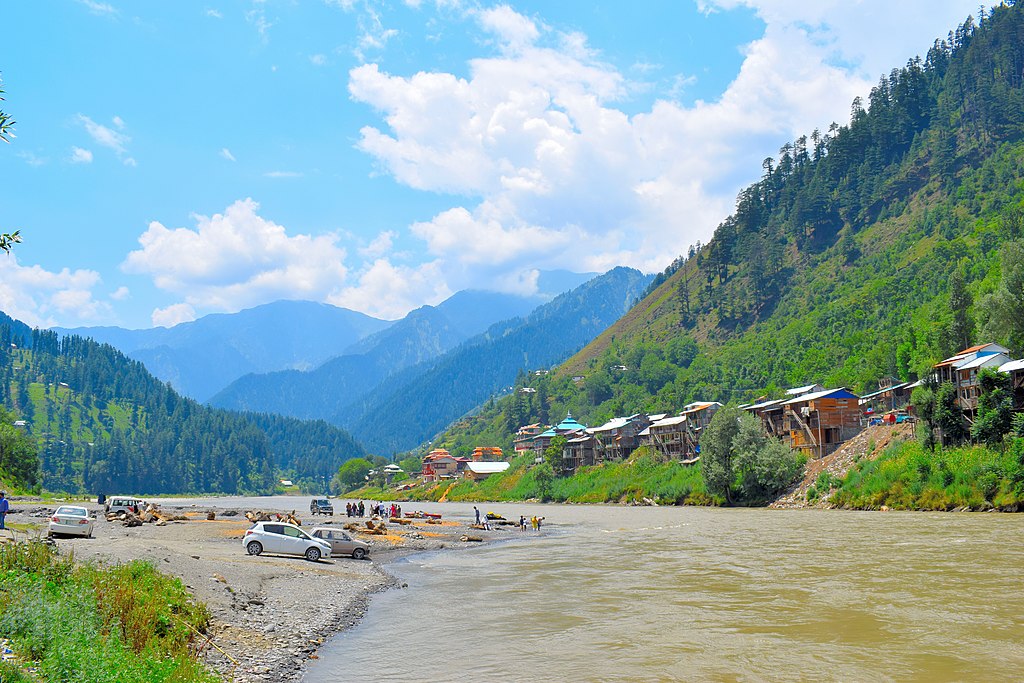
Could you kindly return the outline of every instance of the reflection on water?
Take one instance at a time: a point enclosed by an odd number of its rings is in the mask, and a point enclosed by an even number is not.
[[[1024,668],[1024,601],[1020,589],[1024,553],[1019,542],[1024,516],[988,514],[928,514],[502,505],[498,511],[508,516],[543,514],[548,524],[542,533],[507,531],[508,542],[454,552],[413,556],[388,568],[410,586],[374,597],[369,615],[357,627],[327,643],[303,680],[310,683],[344,680],[389,681],[601,681],[750,680],[940,681],[1020,679]],[[471,505],[427,506],[469,519]]]

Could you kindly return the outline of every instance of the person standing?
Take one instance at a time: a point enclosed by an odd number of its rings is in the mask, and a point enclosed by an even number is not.
[[[526,517],[521,515],[519,522],[519,526],[521,532],[526,530]]]
[[[0,529],[6,529],[5,522],[6,515],[10,509],[9,501],[6,497],[6,491],[0,491]]]
[[[481,522],[481,518],[479,509],[475,506],[474,505],[475,520],[475,524],[479,526]]]

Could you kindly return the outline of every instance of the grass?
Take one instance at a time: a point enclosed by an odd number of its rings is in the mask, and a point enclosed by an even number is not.
[[[194,650],[200,634],[206,630],[210,617],[205,607],[193,601],[180,580],[158,573],[152,565],[139,561],[107,568],[77,564],[41,541],[33,540],[0,547],[0,636],[10,639],[13,650],[37,671],[28,678],[24,669],[0,668],[0,681],[40,680],[73,683],[160,683],[203,683],[221,680],[196,661]]]
[[[1014,439],[1004,450],[995,450],[980,446],[969,446],[928,451],[915,441],[892,445],[877,460],[860,462],[847,475],[831,500],[837,505],[849,508],[878,509],[884,506],[892,509],[915,510],[995,509],[1016,510],[1024,507],[1024,439]]]

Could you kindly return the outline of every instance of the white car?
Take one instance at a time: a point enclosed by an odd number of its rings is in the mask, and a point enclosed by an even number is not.
[[[331,558],[331,545],[326,541],[313,538],[298,526],[292,524],[277,522],[258,522],[246,532],[242,540],[242,546],[249,555],[257,556],[265,552],[272,553],[304,556],[307,560],[315,562],[322,558]]]
[[[80,506],[61,505],[54,513],[49,522],[48,535],[73,535],[91,538],[94,527],[94,518],[90,516],[88,509]]]

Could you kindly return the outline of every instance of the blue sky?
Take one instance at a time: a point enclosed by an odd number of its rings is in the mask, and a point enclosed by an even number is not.
[[[0,31],[0,72],[17,138],[0,148],[0,231],[22,230],[25,242],[0,262],[0,309],[33,325],[171,325],[214,312],[230,312],[284,298],[322,301],[390,319],[469,287],[531,293],[539,269],[602,271],[619,264],[657,272],[696,241],[705,241],[730,210],[738,190],[759,176],[760,161],[800,134],[846,121],[851,100],[976,10],[976,2],[738,0],[490,3],[462,0],[125,2],[92,0],[41,2],[6,3]]]

